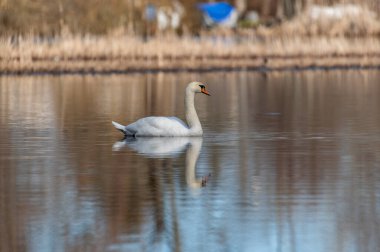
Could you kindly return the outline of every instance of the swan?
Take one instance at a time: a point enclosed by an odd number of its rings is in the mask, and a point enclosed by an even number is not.
[[[185,103],[187,126],[181,119],[174,117],[147,117],[140,119],[135,122],[125,126],[113,121],[112,122],[115,128],[123,132],[125,136],[131,136],[135,137],[140,136],[144,136],[163,137],[168,136],[172,137],[177,136],[202,136],[203,132],[194,104],[195,93],[202,93],[210,96],[204,84],[200,82],[195,81],[190,83],[189,83],[185,90]]]

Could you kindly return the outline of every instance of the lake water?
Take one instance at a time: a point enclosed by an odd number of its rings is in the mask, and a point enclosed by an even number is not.
[[[63,251],[242,251],[311,252],[325,251],[346,252],[380,251],[380,71],[306,71],[276,73],[234,72],[110,75],[94,75],[32,76],[26,77],[0,76],[0,251],[58,252]],[[192,80],[199,80],[205,83],[212,96],[196,95],[196,106],[204,131],[204,138],[142,138],[120,142],[122,135],[111,126],[111,119],[126,124],[148,115],[177,116],[184,119],[184,87]]]

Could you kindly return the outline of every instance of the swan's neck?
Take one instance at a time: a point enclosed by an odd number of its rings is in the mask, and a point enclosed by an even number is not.
[[[190,130],[193,134],[202,134],[202,129],[194,104],[195,93],[193,91],[186,89],[185,98],[185,99],[186,119]]]

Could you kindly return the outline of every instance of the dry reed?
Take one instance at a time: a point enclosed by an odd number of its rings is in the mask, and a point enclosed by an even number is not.
[[[0,40],[0,73],[23,73],[46,72],[54,73],[63,72],[102,72],[125,71],[164,70],[186,70],[256,68],[287,68],[291,67],[336,66],[380,66],[380,44],[378,38],[359,38],[355,39],[339,38],[322,38],[288,37],[257,39],[248,39],[238,42],[232,38],[216,38],[204,37],[198,38],[158,37],[145,42],[136,37],[130,36],[104,37],[88,36],[70,36],[64,39],[58,38],[48,41],[36,41],[34,37],[18,38],[17,42],[7,39]]]
[[[301,13],[291,20],[285,22],[274,29],[269,29],[277,35],[295,36],[327,36],[331,37],[342,36],[350,37],[365,36],[376,36],[380,35],[380,21],[378,20],[377,13],[371,10],[364,5],[342,4],[338,4],[330,6],[323,6],[311,5]]]
[[[90,35],[74,35],[69,33],[54,37],[41,39],[32,35],[28,36],[0,38],[0,73],[28,73],[43,72],[50,73],[73,72],[100,72],[162,70],[187,70],[256,68],[265,69],[278,69],[320,67],[380,67],[380,22],[376,14],[363,5],[339,5],[331,7],[346,13],[336,18],[336,10],[332,12],[327,12],[319,6],[312,6],[291,20],[271,28],[261,27],[257,29],[203,33],[199,37],[185,36],[181,37],[166,35],[157,36],[146,41],[137,36],[126,35],[125,29],[121,29],[122,32],[110,33],[102,36]]]

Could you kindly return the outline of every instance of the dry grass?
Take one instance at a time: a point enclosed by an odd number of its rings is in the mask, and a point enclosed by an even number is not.
[[[292,20],[286,21],[278,27],[274,29],[270,29],[266,32],[270,34],[272,33],[276,36],[282,35],[291,36],[323,36],[334,37],[343,36],[347,37],[370,36],[376,36],[380,35],[380,22],[375,11],[373,11],[364,5],[342,4],[336,4],[338,5],[326,6],[322,6],[312,5],[294,18]]]
[[[337,18],[336,12],[332,15],[323,11],[316,15],[316,8],[321,10],[321,6],[312,6],[291,20],[272,28],[260,27],[256,30],[240,30],[236,32],[229,30],[206,33],[201,33],[201,37],[184,36],[180,38],[174,35],[158,36],[145,42],[138,36],[126,35],[125,29],[102,36],[90,35],[83,36],[60,32],[60,36],[42,40],[34,36],[0,38],[0,73],[25,73],[46,72],[50,73],[69,72],[102,72],[125,71],[166,70],[193,70],[216,69],[263,68],[274,69],[316,67],[380,67],[380,22],[376,14],[363,5],[337,5],[338,9],[349,7],[352,11]]]
[[[98,37],[94,36],[69,36],[65,39],[57,38],[50,41],[37,41],[32,37],[19,38],[17,43],[8,38],[0,40],[0,73],[64,72],[96,72],[158,70],[188,70],[226,68],[230,69],[239,68],[251,68],[264,67],[273,68],[323,66],[380,66],[380,44],[378,38],[360,38],[356,39],[338,38],[322,38],[284,37],[260,39],[247,39],[238,43],[231,37],[217,39],[208,37],[196,38],[180,38],[172,36],[155,38],[145,43],[137,37],[127,36]]]

